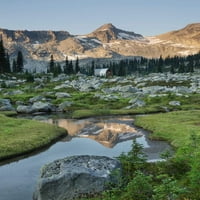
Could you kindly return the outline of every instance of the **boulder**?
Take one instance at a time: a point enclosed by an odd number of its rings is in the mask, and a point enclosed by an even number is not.
[[[51,104],[47,102],[42,102],[38,101],[40,102],[36,102],[32,105],[19,105],[16,110],[17,110],[18,113],[23,113],[27,114],[39,112],[52,112],[56,110],[56,108]]]
[[[128,102],[131,104],[133,105],[131,105],[126,107],[126,109],[130,109],[138,107],[142,107],[146,105],[146,103],[142,100],[135,98],[136,99],[132,99]]]
[[[0,99],[0,111],[11,111],[15,110],[13,106],[12,107],[11,103],[9,99]]]
[[[55,94],[56,98],[70,98],[72,96],[68,93],[62,92],[58,92]]]
[[[174,106],[180,106],[182,104],[178,101],[171,101],[170,100],[169,105]]]
[[[19,113],[29,114],[34,112],[33,111],[32,106],[23,105],[19,105],[19,107],[18,105],[16,111]]]
[[[69,85],[65,84],[60,84],[62,85],[59,85],[55,87],[54,86],[54,90],[64,89],[69,88]]]
[[[24,92],[20,90],[12,90],[14,91],[10,91],[4,94],[5,95],[11,96],[14,95],[12,96],[17,95],[24,94]]]
[[[29,99],[30,104],[31,103],[32,103],[43,100],[46,98],[43,96],[36,96]]]
[[[119,92],[127,92],[134,93],[138,92],[138,89],[130,85],[126,85],[124,86],[123,86],[119,88]]]
[[[51,112],[55,110],[54,106],[51,104],[52,103],[37,101],[39,102],[35,102],[32,106],[33,112]]]
[[[69,200],[84,196],[88,196],[96,194],[101,192],[106,189],[107,184],[110,182],[115,182],[119,181],[119,175],[114,176],[112,172],[116,170],[120,170],[120,163],[115,159],[110,158],[103,156],[94,156],[84,155],[82,156],[77,156],[67,157],[63,159],[57,160],[51,163],[44,166],[41,171],[40,175],[33,197],[34,200],[65,200],[65,199]]]
[[[72,105],[73,103],[69,101],[66,101],[64,102],[60,104],[59,103],[58,110],[59,111],[64,111]]]

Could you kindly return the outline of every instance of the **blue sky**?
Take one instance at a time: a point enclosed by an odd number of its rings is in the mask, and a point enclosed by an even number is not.
[[[155,35],[182,28],[190,23],[200,22],[200,0],[1,0],[0,5],[1,10],[0,15],[0,28],[27,30],[64,30],[68,31],[72,34],[84,34],[89,33],[105,23],[111,23],[121,29],[132,31],[147,36]]]

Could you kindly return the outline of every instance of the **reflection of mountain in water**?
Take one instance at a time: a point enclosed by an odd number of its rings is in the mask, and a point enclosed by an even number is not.
[[[102,120],[97,118],[93,119],[76,120],[68,119],[60,119],[56,120],[50,119],[46,120],[46,122],[55,124],[59,126],[60,127],[67,129],[69,135],[66,139],[65,141],[68,141],[72,139],[70,138],[77,137],[83,137],[90,138],[100,143],[105,146],[110,148],[114,147],[117,143],[132,139],[138,137],[142,136],[142,132],[138,130],[132,126],[133,120],[132,120],[125,118],[109,118],[106,120]]]
[[[141,137],[139,136],[143,135],[134,128],[126,124],[118,123],[97,123],[97,124],[86,126],[84,129],[83,128],[79,134],[80,137],[87,137],[95,140],[107,147],[111,148],[117,144],[118,143],[124,141],[129,140],[136,137]]]
[[[83,129],[87,124],[92,123],[86,120],[80,120],[64,119],[58,119],[56,120],[52,119],[48,119],[47,121],[48,123],[55,124],[60,127],[64,128],[69,132],[67,133],[71,136],[75,136],[81,131],[79,130]]]

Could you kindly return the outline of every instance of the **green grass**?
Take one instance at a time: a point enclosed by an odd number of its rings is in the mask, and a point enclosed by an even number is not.
[[[148,86],[165,86],[169,87],[178,86],[183,86],[190,87],[190,85],[191,81],[187,80],[189,81],[167,81],[169,82],[163,81],[149,81],[145,83],[147,87]]]
[[[180,111],[167,113],[163,113],[144,116],[137,116],[135,122],[136,125],[153,132],[153,134],[151,134],[151,138],[156,139],[169,141],[174,147],[180,147],[186,145],[189,141],[191,134],[195,134],[200,135],[200,121],[199,123],[200,115],[200,111],[198,110],[193,110],[189,111]]]
[[[128,109],[90,109],[85,109],[75,110],[72,114],[72,118],[78,119],[80,118],[84,118],[93,116],[112,115],[129,115],[144,114],[151,113],[164,112],[164,111],[162,108],[158,107],[140,107],[142,108]]]
[[[20,119],[16,119],[4,116],[5,115],[0,114],[0,125],[1,123],[0,130],[0,160],[6,159],[14,157],[28,153],[48,145],[57,139],[67,134],[66,130],[57,127],[53,125],[48,124],[32,120]]]

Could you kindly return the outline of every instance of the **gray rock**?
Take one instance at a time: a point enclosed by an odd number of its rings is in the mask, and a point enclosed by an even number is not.
[[[45,85],[41,83],[41,84],[38,85],[33,89],[37,90],[45,87]]]
[[[16,90],[12,91],[5,93],[5,95],[19,95],[25,93],[23,91],[19,90]]]
[[[55,110],[54,106],[51,104],[47,102],[43,102],[39,101],[40,102],[35,102],[32,106],[31,108],[33,109],[33,112],[51,112]]]
[[[146,104],[143,100],[137,99],[135,101],[133,100],[135,99],[131,100],[128,102],[133,104],[124,108],[126,109],[130,109],[138,107],[142,107],[146,105]]]
[[[171,101],[170,100],[169,105],[174,106],[180,106],[182,104],[178,101]]]
[[[44,100],[44,97],[42,96],[36,96],[29,99],[30,104],[31,103],[33,103],[39,101]]]
[[[119,97],[115,95],[109,94],[105,95],[99,94],[95,94],[94,97],[96,97],[106,101],[114,101],[119,100]]]
[[[22,113],[29,114],[34,112],[34,110],[32,108],[32,106],[23,105],[19,105],[19,107],[18,105],[16,110],[18,113]]]
[[[123,86],[119,88],[119,92],[127,92],[134,93],[138,92],[138,89],[130,85],[125,85],[127,86]]]
[[[69,101],[66,101],[64,102],[60,104],[59,103],[58,111],[65,111],[66,109],[66,108],[70,107],[73,103]]]
[[[94,86],[96,86],[90,83],[83,83],[83,84],[79,86],[79,90],[83,92],[88,92],[96,89],[95,88]]]
[[[120,170],[120,164],[117,160],[102,156],[90,156],[86,155],[84,156],[73,156],[58,160],[46,165],[42,168],[38,182],[33,197],[34,200],[65,200],[65,199],[69,200],[85,195],[92,195],[101,192],[106,189],[106,185],[110,182],[114,181],[116,184],[119,179],[119,176],[114,176],[112,172],[117,169]]]
[[[18,105],[24,105],[24,102],[22,101],[16,101],[15,104]]]
[[[15,110],[13,106],[12,107],[11,103],[9,99],[0,99],[0,111],[11,111]]]
[[[54,90],[65,89],[70,87],[70,86],[66,84],[62,84],[60,85],[59,85],[55,87],[54,86]]]
[[[16,110],[17,110],[18,113],[25,113],[27,114],[39,112],[52,112],[56,111],[56,110],[55,106],[47,102],[43,102],[39,101],[38,102],[34,102],[33,105],[19,105]]]
[[[60,92],[58,92],[55,94],[56,98],[70,98],[72,96],[68,93]]]
[[[10,104],[10,100],[8,99],[0,99],[0,106],[7,105],[9,105]]]

